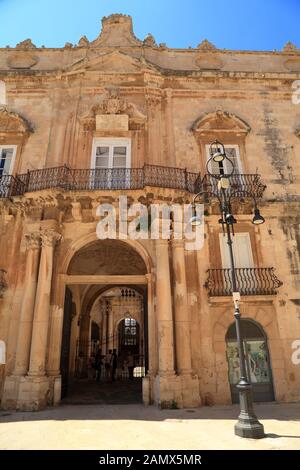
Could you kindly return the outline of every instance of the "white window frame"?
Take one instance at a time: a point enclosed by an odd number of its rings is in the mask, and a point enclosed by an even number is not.
[[[240,154],[239,145],[235,144],[224,144],[225,152],[226,150],[226,148],[234,148],[236,152],[237,168],[234,168],[234,171],[240,174],[243,174],[243,170],[241,161]],[[211,156],[210,153],[210,144],[206,144],[205,146],[206,150],[206,154],[207,160],[208,161]],[[231,171],[231,167],[230,165],[229,171]]]
[[[16,157],[17,149],[17,145],[0,145],[0,151],[1,151],[3,150],[1,149],[13,149],[13,154],[9,170],[7,171],[9,172],[2,172],[2,175],[11,175],[14,167]],[[0,152],[0,160],[1,158],[1,153],[2,152]]]
[[[234,257],[235,265],[236,268],[250,268],[254,267],[254,263],[252,246],[250,234],[249,232],[238,232],[232,237],[233,241],[233,245],[232,245]],[[240,237],[247,237],[248,251],[249,260],[250,260],[249,266],[240,266],[236,256],[235,241]],[[227,245],[227,241],[226,237],[224,237],[223,233],[219,233],[219,244],[221,253],[222,267],[225,269],[230,268],[229,263],[229,249]]]
[[[100,146],[105,146],[109,147],[109,160],[108,169],[113,169],[113,147],[118,146],[122,146],[126,147],[126,164],[125,168],[131,168],[131,139],[127,138],[109,138],[94,138],[93,141],[92,151],[91,164],[91,168],[95,170],[96,158],[96,148]]]

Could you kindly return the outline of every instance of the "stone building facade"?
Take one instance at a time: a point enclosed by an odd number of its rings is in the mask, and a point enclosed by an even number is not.
[[[233,205],[237,220],[234,245],[239,282],[248,370],[258,400],[297,401],[300,397],[300,369],[296,348],[300,335],[300,233],[299,229],[300,165],[300,106],[292,101],[293,83],[300,78],[300,51],[289,42],[282,51],[268,52],[220,50],[204,39],[195,49],[170,49],[149,35],[142,41],[135,37],[130,16],[113,15],[103,19],[101,35],[91,42],[84,36],[76,46],[67,43],[64,48],[38,48],[30,40],[0,50],[0,193],[0,267],[1,271],[0,338],[5,364],[0,365],[0,395],[3,408],[32,410],[60,403],[62,392],[68,394],[67,381],[76,375],[77,345],[85,342],[89,354],[95,330],[104,353],[113,347],[120,351],[120,321],[139,333],[136,352],[145,372],[143,380],[143,402],[193,407],[236,402],[235,387],[238,372],[232,302],[228,285],[228,263],[216,201],[209,196],[205,204],[204,247],[195,251],[185,250],[184,241],[177,239],[97,239],[98,204],[111,203],[118,211],[120,195],[127,196],[128,202],[181,204],[190,203],[197,189],[207,185],[206,168],[209,144],[216,139],[223,142],[235,166],[234,185],[261,193],[260,208],[267,222],[260,226],[253,226],[251,205],[248,198]]]

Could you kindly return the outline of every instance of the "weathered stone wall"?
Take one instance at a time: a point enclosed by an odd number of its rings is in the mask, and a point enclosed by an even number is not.
[[[103,21],[103,31],[97,39],[90,43],[83,38],[78,46],[67,45],[62,49],[37,48],[28,41],[13,48],[0,49],[0,79],[6,83],[6,110],[0,109],[0,144],[19,143],[13,174],[67,164],[75,168],[90,168],[93,137],[127,137],[132,141],[132,167],[142,167],[144,163],[185,168],[190,171],[205,173],[205,145],[216,137],[228,144],[239,144],[243,173],[260,173],[267,187],[261,206],[266,222],[263,226],[253,229],[249,213],[241,208],[237,231],[250,231],[255,262],[258,267],[275,267],[277,275],[283,284],[276,297],[260,296],[243,299],[242,310],[245,317],[256,319],[262,326],[268,336],[276,400],[299,400],[300,367],[291,362],[292,342],[300,337],[299,304],[299,245],[300,139],[296,132],[300,127],[300,105],[292,104],[292,83],[300,77],[300,51],[288,44],[281,52],[222,51],[205,41],[196,49],[180,50],[157,45],[152,37],[141,41],[134,37],[129,17],[115,15]],[[51,306],[46,363],[54,378],[57,371],[52,368],[59,355],[59,333],[63,304],[63,292],[59,286],[59,275],[68,273],[62,269],[64,256],[77,240],[95,233],[96,221],[95,210],[100,201],[117,203],[120,191],[72,193],[44,191],[1,201],[0,234],[1,238],[0,267],[7,271],[8,288],[0,300],[0,336],[7,344],[7,362],[4,373],[9,376],[14,371],[22,303],[26,288],[26,258],[25,233],[38,231],[47,220],[55,221],[62,238],[54,253],[51,287]],[[206,220],[204,248],[197,253],[185,252],[186,296],[185,312],[190,328],[191,368],[198,383],[190,385],[194,397],[197,392],[201,399],[191,399],[189,403],[229,403],[230,395],[225,348],[225,334],[233,319],[231,301],[223,297],[220,302],[209,298],[205,286],[207,268],[221,266],[220,252],[216,241],[220,230],[217,218],[209,208]],[[131,191],[130,201],[189,201],[192,195],[178,191],[149,188],[144,191]],[[96,128],[96,115],[128,115],[128,130],[100,129]],[[183,315],[176,300],[182,295],[182,284],[177,292],[176,275],[171,248],[170,259],[173,316]],[[183,389],[174,376],[171,381],[151,382],[155,397],[164,391],[182,404],[184,400],[168,389],[172,383],[176,391]],[[156,243],[148,241],[140,243],[150,255],[154,278],[156,274]],[[158,335],[156,286],[153,280],[153,336]],[[21,120],[9,130],[6,111],[12,119],[15,113],[27,122],[32,132],[23,129]],[[154,369],[158,367],[158,337],[152,341],[151,359]],[[49,360],[51,345],[55,345],[55,354]],[[175,371],[178,366],[178,357],[175,353]],[[38,386],[44,394],[44,384]]]

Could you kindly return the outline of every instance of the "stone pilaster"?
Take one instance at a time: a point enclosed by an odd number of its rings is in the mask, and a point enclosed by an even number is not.
[[[53,258],[54,248],[56,244],[61,237],[61,235],[52,229],[47,229],[41,232],[41,238],[42,246],[39,270],[39,276],[38,281],[34,314],[31,349],[30,359],[29,376],[45,376],[45,367],[47,343],[49,321],[50,305],[50,296],[53,265]]]
[[[109,350],[113,350],[114,340],[113,335],[114,337],[113,324],[113,311],[110,304],[109,305],[109,310],[107,311],[108,319],[108,334],[107,336],[108,346],[107,348],[109,352]]]
[[[174,299],[175,321],[175,341],[177,372],[181,375],[189,375],[192,373],[191,360],[191,344],[190,325],[188,301],[187,290],[185,264],[184,241],[183,239],[174,240],[172,242],[172,251],[174,279]]]
[[[102,345],[101,349],[102,355],[105,355],[107,352],[107,318],[106,305],[106,301],[103,306],[102,304]]]
[[[26,234],[25,237],[27,245],[27,252],[25,274],[24,293],[21,308],[17,347],[16,354],[15,366],[13,375],[21,376],[26,374],[28,372],[31,340],[33,319],[35,298],[36,294],[38,271],[38,267],[40,244],[40,232],[35,232]]]
[[[172,303],[170,277],[169,255],[168,246],[168,240],[163,240],[161,239],[156,241],[157,276],[156,281],[156,289],[158,338],[159,372],[160,376],[174,374],[174,343],[173,326]]]

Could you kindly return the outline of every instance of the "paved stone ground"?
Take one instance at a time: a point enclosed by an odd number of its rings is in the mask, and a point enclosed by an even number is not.
[[[238,406],[226,406],[204,407],[193,410],[161,410],[153,406],[145,407],[139,404],[119,405],[65,405],[39,412],[17,413],[0,412],[0,449],[134,449],[200,449],[300,449],[300,404],[255,404],[256,412],[265,427],[265,431],[268,435],[264,440],[249,440],[234,436],[233,428],[238,412]]]
[[[69,387],[68,396],[63,400],[63,404],[72,404],[76,405],[91,404],[104,404],[113,405],[142,403],[142,379],[135,379],[131,381],[128,380],[124,381],[109,382],[99,381],[101,382],[83,380],[74,383]]]

